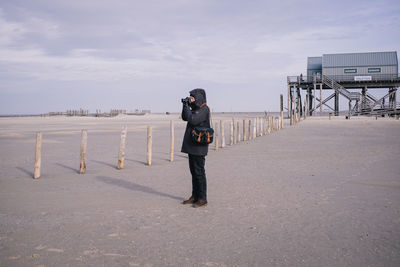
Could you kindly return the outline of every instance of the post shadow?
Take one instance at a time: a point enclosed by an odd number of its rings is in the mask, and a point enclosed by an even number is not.
[[[28,170],[21,167],[16,167],[16,169],[17,169],[28,175],[28,176],[32,178],[34,174],[33,171],[28,171]]]
[[[74,168],[60,163],[56,163],[56,165],[60,166],[66,169],[71,170],[74,172],[79,174],[80,173],[78,169],[79,168]]]
[[[136,191],[155,195],[164,197],[169,198],[180,201],[184,200],[184,198],[182,198],[158,191],[146,186],[140,185],[132,182],[114,178],[101,176],[97,176],[96,179],[104,183],[112,185],[117,186],[134,191]]]
[[[115,165],[105,162],[97,160],[90,160],[93,162],[107,166],[112,168],[117,169],[117,165]]]

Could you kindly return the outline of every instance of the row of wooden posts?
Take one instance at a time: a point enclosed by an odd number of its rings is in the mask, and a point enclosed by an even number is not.
[[[282,111],[280,117],[274,117],[270,115],[262,118],[248,119],[244,119],[242,122],[242,128],[240,121],[233,118],[230,122],[230,134],[229,145],[233,145],[242,141],[251,140],[264,135],[283,128],[283,112]],[[226,147],[225,136],[225,121],[223,120],[213,122],[214,130],[214,146],[215,150]],[[38,179],[41,174],[41,154],[42,134],[40,131],[36,136],[35,164],[34,167],[34,179]],[[86,171],[87,130],[81,130],[80,167],[79,172],[83,175]],[[121,135],[117,169],[124,169],[125,153],[125,148],[127,132],[127,127],[125,126],[122,130]],[[147,156],[146,165],[151,166],[152,164],[152,126],[147,126]],[[170,161],[174,162],[174,135],[174,121],[170,120]]]

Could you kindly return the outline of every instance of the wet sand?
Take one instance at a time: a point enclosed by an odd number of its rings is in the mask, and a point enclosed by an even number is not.
[[[0,118],[0,266],[400,266],[400,120],[384,118],[340,118],[315,117],[273,133],[215,151],[212,144],[206,163],[209,206],[197,209],[179,204],[191,193],[191,180],[186,155],[179,153],[185,123],[180,121],[177,114],[120,117],[114,118]],[[42,160],[42,175],[40,179],[32,180],[36,131],[43,131]],[[79,174],[80,131],[88,128],[87,174]],[[128,127],[125,170],[116,170],[121,128],[125,123]],[[146,125],[153,125],[153,166],[145,166],[146,154]],[[175,162],[169,163],[169,119],[175,119]],[[213,120],[229,119],[232,114],[215,114]],[[242,120],[246,114],[237,114]]]

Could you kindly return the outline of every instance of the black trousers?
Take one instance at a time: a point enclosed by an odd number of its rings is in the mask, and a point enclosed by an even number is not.
[[[205,168],[205,156],[201,156],[189,154],[189,166],[192,177],[192,195],[196,200],[200,199],[207,200],[207,186]]]

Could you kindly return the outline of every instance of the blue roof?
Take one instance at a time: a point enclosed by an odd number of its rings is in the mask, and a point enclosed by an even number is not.
[[[308,57],[307,64],[307,70],[322,70],[322,57]]]
[[[324,54],[322,58],[322,63],[323,67],[341,67],[376,66],[389,66],[398,65],[397,52],[393,51],[394,52],[380,52],[358,53],[334,54]]]

